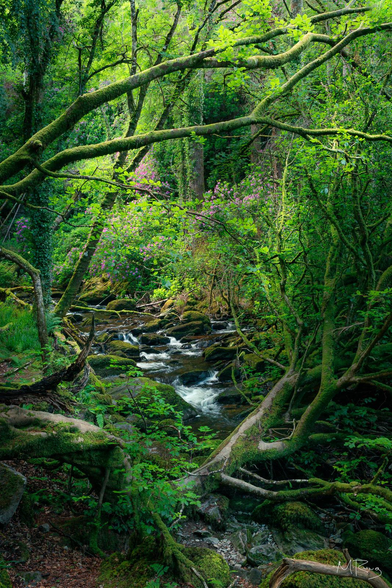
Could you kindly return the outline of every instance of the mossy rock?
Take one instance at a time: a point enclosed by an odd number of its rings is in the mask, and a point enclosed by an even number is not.
[[[257,372],[261,372],[264,370],[265,366],[265,361],[262,359],[257,355],[253,353],[248,353],[243,356],[243,363]]]
[[[169,343],[170,339],[164,335],[155,333],[143,333],[140,338],[140,342],[145,345],[152,346],[165,345]]]
[[[112,320],[112,319],[116,317],[113,312],[105,311],[101,311],[99,312],[90,312],[84,316],[81,326],[85,327],[92,325],[92,320],[93,314],[95,319],[95,324],[104,325],[109,324]]]
[[[79,297],[79,300],[86,303],[95,305],[103,302],[107,303],[112,300],[116,297],[111,284],[107,276],[103,275],[101,276],[93,277],[86,281],[83,286],[82,293]]]
[[[369,588],[369,583],[353,578],[349,578],[325,575],[307,572],[298,572],[286,578],[281,584],[281,588]],[[343,553],[336,550],[325,549],[317,551],[306,551],[295,555],[295,559],[306,560],[337,566],[341,564],[343,567],[346,563]],[[260,588],[269,588],[269,584],[273,571],[260,583]],[[280,561],[277,565],[281,565]]]
[[[125,372],[136,365],[136,363],[133,359],[120,357],[115,355],[107,355],[102,354],[98,355],[91,355],[86,359],[90,365],[99,376],[106,377],[120,374]]]
[[[197,512],[214,530],[224,530],[226,527],[226,521],[228,516],[229,500],[226,496],[218,494],[212,494],[199,506]]]
[[[92,289],[85,292],[80,296],[80,301],[83,302],[94,305],[99,304],[103,302],[107,302],[108,300],[112,300],[116,297],[111,293],[109,285],[96,288]]]
[[[346,536],[344,544],[352,557],[368,561],[370,567],[379,567],[382,572],[392,576],[392,540],[387,537],[382,533],[372,530],[363,530],[356,533],[350,533]]]
[[[141,329],[143,333],[154,333],[163,328],[163,326],[167,322],[161,319],[154,319],[145,324],[145,326]]]
[[[146,584],[156,576],[156,572],[153,570],[152,565],[161,563],[161,557],[152,538],[148,538],[128,554],[127,558],[123,555],[119,553],[114,553],[102,563],[97,583],[105,588],[145,588]]]
[[[237,381],[240,378],[241,374],[240,370],[236,364],[236,362],[232,362],[223,368],[222,368],[217,375],[219,381],[221,382],[225,382],[232,381],[232,377],[233,369],[234,367],[234,377]]]
[[[199,547],[195,547],[191,548],[186,548],[183,553],[190,559],[205,578],[209,586],[215,586],[218,588],[227,588],[231,582],[230,568],[224,558],[216,552],[207,548]],[[194,586],[198,588],[203,588],[203,585],[199,579],[190,571],[189,576],[185,579]]]
[[[206,315],[202,313],[192,310],[187,310],[182,314],[181,319],[181,321],[184,322],[188,322],[188,323],[197,321],[205,324],[211,327],[211,323],[210,318]]]
[[[0,465],[0,486],[1,490],[0,497],[0,523],[5,524],[9,522],[18,507],[24,493],[26,482],[26,478],[21,474],[12,468],[2,463]]]
[[[121,357],[140,359],[139,347],[125,341],[113,340],[107,346],[110,354],[117,355]]]
[[[117,311],[126,310],[130,310],[132,311],[136,309],[136,301],[132,299],[127,298],[125,299],[119,299],[113,300],[107,304],[106,309],[107,310]]]
[[[293,528],[297,528],[306,529],[318,532],[323,532],[323,525],[320,519],[309,506],[301,502],[290,502],[274,505],[266,501],[253,510],[252,517],[256,522],[270,524],[277,527],[283,531],[287,531]]]
[[[210,325],[208,323],[200,321],[194,321],[192,322],[181,323],[167,330],[168,334],[175,337],[181,337],[187,335],[199,335],[208,334],[212,330]]]
[[[224,360],[225,361],[229,361],[233,359],[237,356],[237,347],[223,347],[215,344],[205,349],[204,353],[204,357],[206,361],[211,362],[215,362]]]

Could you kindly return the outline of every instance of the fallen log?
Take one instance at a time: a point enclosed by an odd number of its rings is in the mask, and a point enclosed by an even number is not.
[[[82,370],[84,368],[86,360],[89,355],[94,336],[94,316],[93,319],[89,336],[76,360],[71,365],[52,374],[31,385],[13,386],[0,386],[0,403],[9,404],[27,395],[32,396],[39,396],[46,395],[56,390],[57,386],[63,381],[68,382],[73,381]]]

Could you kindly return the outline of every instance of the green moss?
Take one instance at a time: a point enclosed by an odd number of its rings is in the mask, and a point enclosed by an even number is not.
[[[357,558],[369,561],[369,566],[374,567],[378,567],[385,573],[392,575],[392,540],[381,533],[373,530],[364,530],[357,533],[350,533],[347,537],[344,544],[353,558]]]
[[[207,581],[208,585],[214,586],[216,588],[226,588],[230,583],[231,579],[229,566],[222,556],[216,552],[206,548],[197,547],[193,548],[188,548],[184,550],[184,555],[192,561]],[[190,572],[188,580],[190,582],[195,586],[202,586],[194,574]]]
[[[193,321],[179,324],[167,330],[167,334],[177,337],[188,335],[200,335],[208,333],[212,330],[208,323],[200,321]]]
[[[129,299],[117,299],[112,301],[107,304],[106,309],[107,310],[113,310],[117,311],[126,310],[135,310],[136,306],[136,301],[128,298]]]
[[[265,501],[254,510],[252,514],[253,519],[257,522],[271,524],[285,531],[287,531],[294,527],[312,530],[319,532],[323,530],[323,526],[319,518],[309,506],[301,502],[289,502],[276,505],[272,505],[269,501]]]
[[[121,357],[132,358],[139,358],[139,347],[131,344],[125,341],[113,340],[108,345],[108,351],[114,355],[117,355]]]
[[[209,317],[206,315],[202,313],[196,311],[190,310],[191,311],[186,311],[182,314],[181,321],[184,322],[193,322],[198,321],[208,325],[211,326],[211,322]]]
[[[147,538],[127,555],[126,557],[118,553],[114,553],[106,560],[102,563],[98,580],[98,584],[103,586],[103,588],[131,588],[145,588],[148,581],[155,577],[155,573],[152,567],[152,564],[160,563],[161,557],[157,549],[155,542],[152,538]]]
[[[282,582],[281,588],[369,588],[369,583],[352,578],[341,578],[334,576],[329,576],[306,572],[298,572],[291,575]],[[326,549],[317,551],[306,551],[295,555],[295,559],[306,560],[337,566],[340,562],[344,566],[346,561],[342,552]],[[269,588],[269,584],[272,572],[260,583],[260,588]],[[282,563],[279,561],[276,568]]]
[[[223,360],[227,360],[227,361],[231,360],[235,358],[237,354],[237,347],[224,347],[217,345],[213,345],[209,347],[204,351],[204,356],[206,361],[213,362]]]
[[[134,360],[127,357],[125,358],[114,355],[107,355],[101,354],[99,355],[91,355],[86,359],[90,365],[98,375],[105,377],[113,375],[117,375],[125,372],[132,367],[133,367],[137,364]]]

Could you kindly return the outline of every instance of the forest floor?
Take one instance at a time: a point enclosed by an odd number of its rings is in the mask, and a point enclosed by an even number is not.
[[[5,560],[11,564],[9,572],[13,588],[100,588],[99,576],[102,559],[89,552],[85,547],[75,547],[76,538],[62,531],[61,527],[76,516],[84,514],[83,506],[77,503],[71,508],[63,498],[68,476],[63,472],[48,470],[21,460],[4,462],[26,476],[29,496],[37,496],[39,501],[31,515],[34,522],[26,525],[26,514],[21,504],[7,526],[0,533],[0,550]],[[255,588],[243,578],[237,577],[233,588]],[[176,588],[193,588],[192,585],[178,584]]]

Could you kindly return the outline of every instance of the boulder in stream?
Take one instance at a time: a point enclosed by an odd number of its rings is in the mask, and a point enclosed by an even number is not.
[[[205,358],[205,360],[209,362],[213,362],[222,361],[222,360],[227,361],[231,360],[235,358],[237,354],[237,346],[229,347],[223,347],[218,344],[214,344],[207,348],[205,350],[203,354]]]
[[[210,374],[210,372],[205,370],[194,370],[182,374],[179,376],[179,380],[183,385],[187,386],[191,385],[198,384],[207,378]]]
[[[101,354],[97,355],[90,355],[87,359],[88,362],[98,376],[106,377],[120,374],[125,372],[136,365],[135,361],[129,358],[120,357],[116,355],[110,355]]]
[[[110,341],[107,347],[110,354],[116,355],[122,357],[138,359],[139,361],[140,357],[139,347],[125,341],[114,340]]]
[[[0,523],[4,524],[8,523],[14,514],[22,498],[25,489],[26,479],[23,475],[7,465],[0,463],[0,486],[1,490],[0,503]]]
[[[183,313],[181,317],[181,322],[185,322],[188,323],[197,321],[207,325],[211,328],[211,323],[210,318],[206,315],[200,312],[192,310],[188,310]]]
[[[154,333],[150,332],[152,333],[143,333],[140,337],[140,342],[145,345],[152,346],[164,345],[170,343],[170,339],[166,336],[161,334]]]
[[[187,335],[200,335],[207,334],[211,331],[211,327],[208,323],[200,321],[195,321],[191,322],[181,323],[167,330],[167,334],[178,338]]]
[[[107,310],[117,311],[126,310],[135,310],[136,306],[136,302],[134,299],[126,298],[124,299],[119,299],[113,300],[107,304],[106,309]]]

